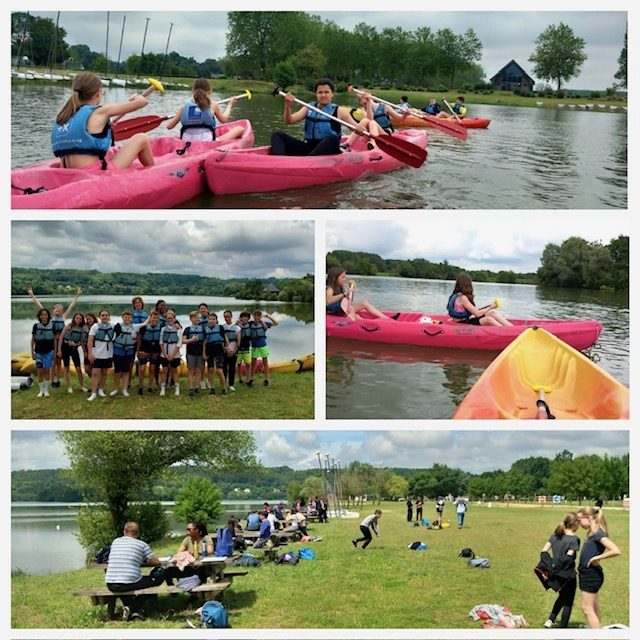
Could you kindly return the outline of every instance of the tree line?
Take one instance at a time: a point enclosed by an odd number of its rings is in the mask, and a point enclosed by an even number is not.
[[[11,276],[11,295],[25,295],[29,287],[33,286],[38,295],[73,295],[77,287],[81,287],[85,294],[98,295],[102,294],[115,295],[167,296],[172,295],[223,296],[246,300],[272,300],[309,303],[313,302],[313,292],[314,282],[313,275],[308,274],[301,278],[238,278],[224,279],[193,274],[148,273],[144,274],[122,272],[106,273],[96,270],[62,269],[43,269],[14,267]],[[275,285],[279,291],[270,293],[268,289],[269,285]]]
[[[386,259],[374,253],[335,250],[326,254],[326,269],[338,266],[350,274],[444,280],[455,280],[459,273],[467,271],[474,281],[519,284],[537,284],[565,288],[594,289],[608,288],[626,291],[629,287],[629,236],[621,235],[606,244],[596,241],[591,242],[578,237],[572,237],[559,244],[547,243],[540,258],[541,265],[535,273],[517,273],[511,270],[492,271],[488,270],[466,270],[447,261],[436,263],[423,258],[405,259]]]

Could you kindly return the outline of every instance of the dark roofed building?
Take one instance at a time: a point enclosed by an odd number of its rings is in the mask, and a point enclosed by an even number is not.
[[[514,59],[508,63],[490,79],[493,88],[497,90],[501,90],[514,91],[515,89],[533,91],[534,81]]]
[[[271,283],[265,288],[264,293],[270,295],[277,295],[280,293],[280,289],[273,283]]]

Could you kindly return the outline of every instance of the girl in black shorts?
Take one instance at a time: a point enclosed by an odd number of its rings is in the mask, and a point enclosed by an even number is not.
[[[608,538],[606,521],[600,509],[593,507],[585,507],[577,512],[581,527],[588,531],[580,556],[578,572],[579,576],[579,587],[582,593],[581,600],[581,607],[590,628],[601,628],[600,606],[598,593],[604,582],[604,575],[600,564],[602,560],[620,555],[620,551],[616,544]]]

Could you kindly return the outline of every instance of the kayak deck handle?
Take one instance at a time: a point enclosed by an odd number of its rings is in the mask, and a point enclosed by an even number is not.
[[[360,325],[360,328],[367,332],[371,333],[372,332],[380,331],[383,329],[380,327],[375,327],[369,328],[363,325]]]
[[[188,141],[183,148],[176,150],[176,154],[181,156],[185,154],[187,152],[191,145],[191,143],[192,142]]]
[[[11,184],[11,188],[21,191],[24,195],[28,195],[35,194],[47,191],[46,187],[42,186],[34,189],[29,187],[24,188]]]
[[[442,329],[435,331],[437,332],[432,333],[428,331],[425,329],[421,329],[421,333],[422,333],[428,336],[433,337],[437,336],[444,333],[444,330]]]

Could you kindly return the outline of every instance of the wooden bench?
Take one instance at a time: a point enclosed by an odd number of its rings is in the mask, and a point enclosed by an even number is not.
[[[241,567],[232,567],[234,568],[225,569],[223,573],[223,579],[231,583],[233,582],[233,578],[238,577],[246,576],[250,571]]]
[[[93,605],[107,605],[107,611],[109,618],[114,618],[116,600],[123,595],[146,595],[179,594],[187,593],[194,594],[199,602],[203,603],[212,597],[221,600],[226,589],[231,586],[231,581],[220,581],[222,582],[206,583],[197,586],[187,592],[182,590],[176,586],[169,586],[165,584],[153,587],[124,592],[120,592],[116,593],[109,590],[106,586],[85,588],[73,593],[74,596],[89,596]]]

